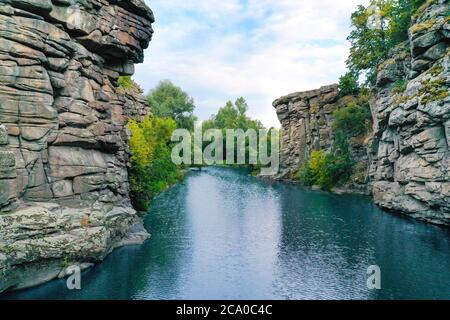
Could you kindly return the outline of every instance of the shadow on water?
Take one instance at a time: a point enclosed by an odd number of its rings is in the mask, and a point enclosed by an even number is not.
[[[36,288],[6,295],[5,299],[413,299],[450,299],[450,231],[380,211],[367,197],[314,192],[298,186],[265,182],[249,176],[249,171],[213,167],[190,173],[186,180],[154,199],[151,210],[145,221],[146,226],[153,236],[144,245],[117,249],[101,264],[83,273],[81,291],[67,291],[64,280],[57,280]],[[382,274],[382,290],[368,290],[367,285],[367,269],[371,264],[380,266]]]

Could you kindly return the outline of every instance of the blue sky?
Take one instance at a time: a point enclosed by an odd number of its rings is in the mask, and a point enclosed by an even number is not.
[[[201,121],[207,119],[228,101],[242,96],[246,98],[250,106],[249,115],[260,120],[267,126],[279,126],[275,111],[270,103],[278,97],[297,91],[307,90],[337,82],[340,75],[345,74],[345,63],[349,48],[346,38],[349,32],[350,15],[360,3],[365,4],[368,0],[183,0],[145,0],[154,12],[156,20],[154,27],[155,32],[153,40],[145,54],[145,62],[137,66],[134,78],[146,92],[152,88],[162,79],[169,79],[189,93],[195,100],[197,107],[196,114]]]

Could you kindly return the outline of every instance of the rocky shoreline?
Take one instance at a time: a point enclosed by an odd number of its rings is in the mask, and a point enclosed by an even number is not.
[[[377,81],[370,104],[373,125],[372,132],[366,136],[354,138],[349,141],[352,157],[359,166],[357,175],[353,177],[345,189],[359,193],[372,194],[376,204],[385,209],[405,214],[417,219],[444,226],[450,226],[450,104],[449,87],[450,81],[449,62],[450,22],[448,18],[448,0],[437,0],[431,2],[417,18],[409,30],[409,40],[392,51],[389,58],[379,67]],[[294,93],[275,100],[273,104],[276,110],[282,126],[281,173],[274,179],[285,180],[292,179],[313,150],[330,150],[334,140],[332,112],[355,101],[355,96],[339,97],[338,85],[330,85],[316,90]],[[399,90],[398,82],[404,84],[405,90]]]
[[[141,243],[149,237],[143,226],[142,219],[130,205],[128,177],[129,156],[128,141],[130,134],[125,125],[131,117],[139,119],[149,113],[147,102],[137,89],[123,90],[118,83],[119,77],[134,74],[134,64],[143,62],[143,50],[147,48],[152,36],[153,13],[142,0],[123,1],[91,0],[82,1],[70,0],[2,0],[0,4],[0,275],[0,291],[30,287],[62,275],[68,264],[76,264],[84,268],[102,260],[115,248],[123,245]]]

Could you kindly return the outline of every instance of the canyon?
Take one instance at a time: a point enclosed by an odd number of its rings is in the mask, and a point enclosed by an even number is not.
[[[152,39],[154,16],[143,0],[0,0],[0,292],[27,288],[67,275],[66,268],[75,264],[84,270],[101,261],[117,247],[143,243],[151,235],[144,229],[142,215],[131,206],[128,173],[130,162],[128,119],[140,120],[151,112],[140,88],[124,88],[118,79],[134,74],[134,65],[143,62],[145,50]],[[335,191],[372,195],[376,204],[385,209],[399,212],[420,220],[450,227],[450,200],[449,145],[450,141],[449,54],[450,23],[448,17],[448,0],[434,0],[418,15],[409,31],[409,40],[393,50],[387,60],[379,67],[377,81],[371,97],[367,102],[372,116],[371,129],[366,135],[349,138],[350,153],[356,164],[349,182]],[[333,112],[349,105],[363,103],[357,96],[341,96],[338,85],[328,85],[316,90],[295,93],[276,99],[273,103],[282,126],[281,169],[275,180],[293,181],[313,150],[331,150],[335,141]]]
[[[416,18],[409,31],[409,40],[392,50],[388,59],[379,66],[377,79],[373,94],[369,103],[372,116],[372,131],[363,137],[354,137],[349,140],[350,150],[357,167],[356,175],[352,176],[348,185],[344,187],[344,191],[371,194],[378,205],[386,209],[402,213],[417,219],[441,225],[450,226],[450,173],[449,169],[450,155],[449,151],[450,135],[449,57],[450,22],[448,16],[449,4],[447,0],[429,1],[428,6]],[[282,126],[281,171],[275,178],[281,180],[292,180],[301,167],[308,159],[313,150],[331,150],[334,140],[332,112],[358,101],[352,96],[340,97],[338,85],[329,85],[316,90],[294,93],[278,99],[273,103]],[[405,86],[399,90],[399,83]]]
[[[134,74],[134,64],[143,62],[143,50],[147,48],[152,37],[153,12],[140,0],[0,0],[0,280],[0,290],[27,288],[62,275],[66,266],[75,265],[85,268],[101,260],[116,247],[128,244],[141,243],[149,237],[140,217],[130,204],[128,176],[129,154],[128,141],[130,134],[125,125],[129,118],[139,119],[150,112],[147,103],[138,88],[124,90],[118,83],[119,77]]]

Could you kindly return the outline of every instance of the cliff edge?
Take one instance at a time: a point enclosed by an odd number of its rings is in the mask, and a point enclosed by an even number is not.
[[[449,86],[450,82],[449,61],[450,22],[448,16],[449,0],[436,0],[430,2],[417,17],[409,30],[409,40],[391,51],[389,58],[379,66],[377,82],[374,88],[370,106],[372,115],[373,131],[369,136],[349,142],[353,159],[360,164],[362,169],[359,181],[351,181],[351,190],[371,194],[378,205],[386,209],[403,213],[415,218],[436,224],[450,226],[450,174],[449,170],[450,156],[449,150],[450,138],[450,105]],[[281,173],[276,178],[284,180],[291,179],[310,155],[313,150],[330,149],[334,140],[332,112],[352,102],[352,97],[339,97],[338,85],[330,85],[316,90],[296,93],[277,99],[274,104],[282,126]]]
[[[101,260],[115,247],[125,244],[142,242],[149,236],[143,227],[142,220],[130,206],[127,168],[129,157],[128,143],[129,133],[125,126],[130,117],[138,118],[148,113],[148,106],[139,92],[125,92],[119,88],[118,76],[133,74],[135,63],[143,62],[143,50],[147,48],[152,36],[153,12],[140,0],[0,0],[0,291],[29,287],[54,278],[69,264],[77,264],[84,267]]]

